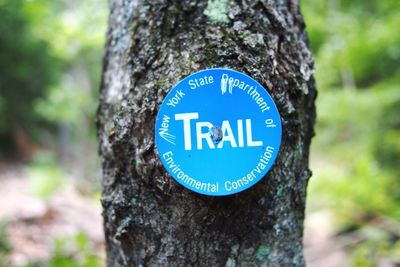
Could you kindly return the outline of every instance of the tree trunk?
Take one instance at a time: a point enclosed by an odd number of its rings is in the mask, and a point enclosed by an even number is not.
[[[313,62],[297,0],[145,0],[110,0],[110,15],[98,114],[98,132],[103,171],[102,188],[102,201],[108,266],[304,266],[302,238],[307,181],[312,174],[308,168],[309,149],[315,117],[314,103],[316,92],[313,77]],[[250,189],[235,195],[223,197],[210,197],[197,194],[185,189],[169,176],[156,153],[154,138],[155,117],[163,99],[175,84],[186,76],[199,70],[217,67],[226,67],[246,73],[267,88],[278,108],[282,119],[282,143],[279,154],[274,166],[262,180]]]

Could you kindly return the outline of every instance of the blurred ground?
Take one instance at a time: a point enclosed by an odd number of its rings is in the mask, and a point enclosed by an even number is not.
[[[12,266],[24,266],[33,262],[38,262],[40,263],[49,262],[54,250],[54,242],[84,233],[87,237],[94,249],[96,249],[91,252],[101,259],[101,262],[105,262],[103,233],[101,215],[101,207],[99,201],[84,196],[76,189],[72,183],[66,183],[50,197],[46,198],[35,196],[32,192],[30,182],[27,176],[27,172],[22,165],[0,164],[0,222],[6,222],[6,233],[12,249],[11,253],[7,256],[6,263]],[[74,254],[74,248],[64,248]]]
[[[105,260],[100,200],[79,191],[73,179],[67,181],[48,197],[40,196],[33,192],[32,181],[25,165],[12,163],[0,163],[0,221],[4,226],[4,233],[11,249],[4,260],[7,266],[63,266],[53,259],[58,254],[72,262],[78,263],[78,265],[69,264],[65,266],[104,266]],[[396,221],[383,217],[364,218],[363,226],[358,229],[350,229],[341,233],[336,229],[334,222],[334,213],[328,209],[318,210],[312,211],[308,210],[305,222],[304,242],[307,267],[327,267],[354,266],[352,250],[367,240],[382,239],[382,235],[396,239],[400,238],[400,224]],[[70,241],[79,238],[81,234],[85,240],[87,252],[96,259],[95,264],[82,264],[82,253],[80,246]],[[394,267],[399,266],[400,254],[395,257],[391,255],[382,255],[374,266],[385,267]],[[57,245],[60,241],[63,243],[61,248]],[[48,264],[55,261],[54,265]]]
[[[13,266],[24,266],[32,262],[49,262],[52,255],[55,240],[77,235],[84,232],[97,249],[93,252],[101,258],[101,262],[105,262],[103,229],[102,229],[101,206],[99,201],[87,197],[77,190],[73,182],[66,183],[47,199],[36,195],[32,192],[31,181],[24,165],[12,163],[1,163],[0,168],[0,222],[7,222],[6,231],[12,250],[7,257],[7,263]],[[346,251],[346,246],[353,242],[357,242],[358,238],[346,237],[335,238],[335,234],[329,219],[330,214],[322,211],[308,215],[306,222],[305,241],[306,250],[305,252],[309,267],[317,267],[344,266],[348,259]]]

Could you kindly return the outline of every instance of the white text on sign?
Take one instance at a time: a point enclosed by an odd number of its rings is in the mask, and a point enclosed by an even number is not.
[[[205,140],[209,148],[212,149],[218,148],[219,149],[223,148],[225,142],[230,143],[231,147],[234,148],[248,146],[246,147],[251,147],[264,146],[262,141],[253,141],[251,119],[245,119],[245,128],[243,124],[243,120],[237,120],[237,136],[235,136],[232,130],[230,122],[227,119],[222,122],[221,130],[223,135],[221,141],[216,145],[212,140],[209,130],[214,125],[210,122],[205,121],[203,122],[196,122],[196,132],[197,150],[203,150],[203,140]],[[196,111],[192,113],[187,113],[175,114],[175,120],[182,120],[183,122],[184,142],[185,150],[192,150],[191,129],[191,120],[195,120],[199,119],[199,115]],[[244,127],[246,134],[246,144],[244,138]],[[204,127],[207,131],[203,131]]]

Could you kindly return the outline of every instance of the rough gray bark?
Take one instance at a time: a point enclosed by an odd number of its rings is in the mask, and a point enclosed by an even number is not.
[[[108,266],[304,266],[302,239],[306,186],[311,173],[308,167],[308,154],[315,116],[314,101],[316,94],[312,73],[313,59],[307,43],[303,20],[296,0],[229,0],[227,6],[227,22],[212,22],[204,13],[208,3],[204,0],[110,0],[110,12],[103,77],[98,114],[98,133],[103,166],[102,199]],[[273,168],[261,182],[240,194],[224,197],[209,197],[196,194],[184,189],[169,176],[158,158],[154,142],[154,127],[156,114],[163,99],[173,85],[186,76],[196,71],[213,67],[226,67],[246,73],[266,87],[276,103],[282,117],[283,139],[278,158]]]

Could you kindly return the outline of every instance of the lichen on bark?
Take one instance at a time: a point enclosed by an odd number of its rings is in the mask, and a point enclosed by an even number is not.
[[[229,22],[229,19],[227,15],[227,8],[228,0],[208,0],[207,8],[204,12],[204,13],[209,19],[212,23],[225,23]]]
[[[308,154],[315,116],[314,101],[316,94],[313,76],[313,59],[307,41],[302,17],[296,0],[230,0],[227,4],[228,23],[212,23],[205,14],[208,4],[206,0],[110,0],[110,12],[98,115],[98,132],[103,171],[102,186],[102,201],[108,266],[304,266],[302,239],[306,186],[311,173],[308,167]],[[281,114],[283,133],[281,148],[275,165],[261,182],[240,194],[224,197],[206,197],[188,191],[178,184],[169,176],[159,160],[154,142],[154,128],[155,116],[164,97],[177,82],[189,74],[199,70],[214,67],[226,67],[246,73],[262,84],[273,98]]]

